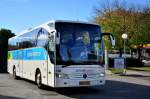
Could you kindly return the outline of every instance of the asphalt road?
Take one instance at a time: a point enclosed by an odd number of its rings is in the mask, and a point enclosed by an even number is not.
[[[48,87],[42,90],[37,88],[37,87],[33,82],[22,79],[20,80],[15,80],[8,74],[0,74],[0,99],[75,99],[73,98],[78,99],[150,99],[150,80],[148,79],[144,80],[140,78],[129,76],[117,76],[111,75],[107,76],[107,81],[105,86],[101,86],[84,88],[62,88],[56,89]]]

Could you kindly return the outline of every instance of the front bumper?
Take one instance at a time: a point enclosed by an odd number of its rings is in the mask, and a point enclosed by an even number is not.
[[[84,87],[93,86],[104,85],[105,83],[105,79],[104,78],[89,80],[90,79],[76,80],[68,79],[56,78],[55,88],[56,87]]]

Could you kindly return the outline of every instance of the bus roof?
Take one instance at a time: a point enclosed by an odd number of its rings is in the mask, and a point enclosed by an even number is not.
[[[31,28],[29,28],[21,32],[17,35],[11,38],[13,38],[17,37],[23,34],[31,31],[41,27],[46,27],[48,24],[53,23],[60,22],[73,23],[79,23],[83,24],[96,25],[98,26],[98,24],[88,22],[78,21],[64,20],[53,20],[46,22],[38,26]]]
[[[65,20],[57,20],[54,22],[62,22],[75,23],[79,23],[86,24],[95,25],[99,25],[97,24],[88,22],[78,21]]]

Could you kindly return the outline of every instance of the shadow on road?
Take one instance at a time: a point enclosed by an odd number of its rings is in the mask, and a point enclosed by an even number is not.
[[[65,96],[72,97],[70,98],[85,99],[150,99],[150,86],[141,85],[128,83],[115,81],[107,80],[109,81],[107,81],[105,86],[90,87],[86,88],[88,87],[76,88],[65,88],[55,89],[56,92]]]
[[[25,99],[23,98],[16,97],[8,96],[0,95],[0,99]]]

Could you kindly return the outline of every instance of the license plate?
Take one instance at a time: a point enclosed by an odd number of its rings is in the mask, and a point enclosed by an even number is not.
[[[80,80],[79,85],[90,85],[90,81],[81,81]]]

